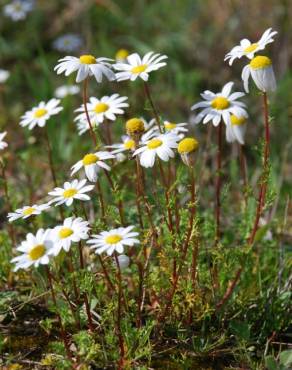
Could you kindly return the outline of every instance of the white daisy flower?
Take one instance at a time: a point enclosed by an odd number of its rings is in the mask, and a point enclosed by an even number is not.
[[[17,21],[25,19],[27,14],[28,13],[32,10],[34,5],[34,1],[30,0],[13,0],[12,2],[4,6],[3,10],[3,14],[8,17],[12,19],[13,21]]]
[[[105,163],[102,160],[113,159],[116,157],[114,155],[108,152],[104,151],[98,151],[98,152],[86,154],[83,158],[83,159],[79,161],[74,165],[71,167],[72,173],[71,171],[71,176],[72,176],[83,167],[84,167],[85,173],[88,180],[92,182],[96,182],[98,177],[98,173],[100,169],[101,168],[106,169],[104,170],[110,171],[111,168]]]
[[[227,142],[231,143],[236,141],[242,145],[244,144],[244,139],[246,131],[246,123],[248,115],[247,112],[245,115],[239,116],[231,115],[230,118],[230,122],[231,123],[226,126],[226,138]]]
[[[8,217],[9,222],[12,222],[20,218],[24,219],[28,218],[33,215],[37,215],[41,214],[44,210],[46,210],[50,208],[50,205],[46,203],[45,204],[37,205],[35,204],[31,206],[25,206],[21,208],[17,209],[13,212],[8,213],[7,217]]]
[[[10,72],[6,70],[2,69],[0,69],[0,83],[5,83],[8,78],[9,78],[10,74]]]
[[[0,133],[0,150],[6,149],[5,148],[9,145],[3,140],[7,133],[5,130],[4,132]]]
[[[208,90],[204,91],[201,97],[206,100],[195,104],[191,107],[191,111],[200,108],[204,108],[197,116],[194,123],[198,123],[203,120],[204,124],[212,120],[214,126],[218,126],[222,119],[227,126],[230,122],[230,115],[233,114],[237,116],[245,115],[245,109],[244,111],[245,104],[241,102],[235,101],[246,94],[242,92],[237,92],[231,93],[234,82],[227,82],[220,93],[214,93]]]
[[[129,107],[129,104],[125,102],[129,97],[123,97],[118,94],[114,94],[110,96],[105,96],[100,99],[94,97],[90,97],[87,105],[88,113],[90,117],[90,121],[96,125],[100,124],[106,119],[113,121],[116,120],[116,115],[120,115],[124,114],[123,108]],[[84,104],[82,104],[81,107],[75,110],[77,112],[81,112],[75,119],[75,121],[87,121],[87,119],[85,111]]]
[[[57,96],[55,97],[61,99],[66,97],[70,95],[75,95],[79,93],[80,91],[80,89],[78,85],[63,85],[55,89],[54,95]]]
[[[49,253],[57,256],[63,248],[67,253],[70,248],[72,243],[75,243],[88,238],[89,226],[89,222],[85,221],[80,217],[76,218],[70,217],[64,220],[62,225],[56,226],[52,231],[52,239],[54,243],[53,247],[51,248]]]
[[[57,50],[61,52],[73,52],[78,50],[82,47],[83,41],[81,37],[79,35],[71,33],[68,33],[57,38],[53,43],[53,47]]]
[[[122,143],[119,143],[106,146],[106,148],[114,149],[111,153],[116,155],[117,154],[124,152],[134,152],[135,150],[135,142],[131,137],[127,135],[123,135],[122,138]],[[147,142],[151,136],[155,134],[156,128],[154,129],[155,128],[152,129],[141,136],[139,143],[141,145],[145,144],[146,140]]]
[[[74,72],[77,72],[76,81],[78,83],[90,76],[94,76],[98,83],[102,82],[103,74],[109,81],[115,80],[115,73],[111,69],[112,65],[107,62],[111,60],[107,58],[96,58],[91,55],[83,55],[78,58],[73,56],[67,56],[63,58],[58,60],[59,64],[56,65],[54,69],[58,75],[59,74],[63,73],[67,76]]]
[[[34,267],[38,267],[40,265],[47,265],[49,262],[49,252],[53,245],[53,242],[51,238],[51,230],[39,229],[35,236],[31,233],[27,234],[26,240],[21,243],[16,249],[24,254],[22,254],[12,259],[11,262],[15,264],[14,272],[20,269],[26,269],[33,265]]]
[[[72,205],[74,199],[85,201],[90,200],[90,197],[84,193],[91,191],[94,187],[94,185],[86,185],[86,179],[79,181],[76,179],[71,182],[64,182],[63,188],[57,187],[52,191],[47,194],[56,197],[52,200],[48,204],[56,203],[55,206],[57,206],[65,203],[66,207]]]
[[[251,60],[249,64],[244,67],[242,71],[242,79],[244,83],[244,88],[246,92],[249,92],[249,86],[248,88],[250,74],[258,89],[264,92],[271,92],[276,90],[276,81],[273,68],[271,59],[265,56],[257,56]]]
[[[60,100],[56,99],[52,99],[47,102],[40,102],[38,106],[33,108],[29,111],[26,112],[21,118],[20,125],[24,127],[27,126],[30,130],[34,128],[35,126],[44,127],[46,123],[47,120],[52,116],[57,114],[64,109],[63,108],[63,107],[58,106],[60,102]]]
[[[260,40],[254,43],[252,43],[247,39],[245,39],[241,40],[240,45],[235,46],[228,54],[226,54],[224,61],[229,60],[229,65],[232,65],[233,61],[238,58],[239,59],[244,56],[245,56],[250,59],[254,58],[254,54],[259,51],[265,49],[266,46],[274,41],[273,36],[277,35],[277,31],[272,31],[272,28],[268,28],[264,33],[260,39]]]
[[[115,252],[120,253],[124,253],[124,246],[132,246],[141,242],[137,239],[135,237],[139,235],[137,232],[132,232],[133,226],[129,226],[125,228],[121,227],[116,229],[112,229],[111,231],[104,231],[97,235],[93,235],[92,234],[93,238],[87,241],[87,244],[91,244],[91,249],[95,249],[95,253],[98,254],[105,252],[109,255],[111,255]]]
[[[163,60],[167,59],[167,56],[153,53],[155,52],[149,52],[142,58],[136,53],[132,54],[127,57],[127,63],[117,63],[112,66],[117,70],[117,71],[122,71],[117,73],[116,74],[117,81],[129,80],[134,81],[139,77],[145,81],[147,81],[149,77],[149,73],[162,67],[166,65],[166,64]]]
[[[188,123],[176,123],[168,121],[163,121],[163,124],[166,132],[171,132],[176,134],[180,134],[188,132],[188,127],[187,129]],[[157,128],[158,130],[158,127]]]
[[[157,136],[153,137],[145,143],[145,145],[139,148],[135,151],[133,155],[139,155],[140,165],[147,168],[154,166],[156,155],[162,160],[167,161],[175,156],[173,149],[177,148],[178,144],[179,138],[176,134],[170,133],[165,134],[161,134]]]

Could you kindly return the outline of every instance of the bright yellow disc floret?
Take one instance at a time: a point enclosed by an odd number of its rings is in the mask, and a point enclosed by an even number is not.
[[[214,98],[211,103],[212,108],[219,110],[223,110],[228,108],[230,104],[227,98],[219,96],[215,98]]]
[[[89,153],[91,154],[87,154],[83,157],[82,161],[84,166],[93,164],[97,162],[99,158],[95,154]]]
[[[199,142],[194,138],[185,138],[179,142],[178,147],[178,151],[180,154],[184,154],[193,152],[197,150],[199,146]]]
[[[58,233],[60,238],[63,239],[64,239],[72,235],[73,234],[73,230],[69,228],[63,227],[65,228],[60,229],[59,233]]]
[[[131,135],[132,134],[140,134],[144,132],[145,128],[144,129],[144,124],[142,120],[138,118],[132,118],[126,122],[126,128],[127,132]]]
[[[96,58],[94,56],[90,55],[81,55],[79,59],[82,64],[96,64]]]
[[[243,125],[246,121],[246,117],[243,116],[239,117],[233,114],[230,116],[231,124],[237,126]]]
[[[265,56],[257,56],[251,60],[250,64],[249,64],[252,69],[262,69],[270,67],[272,64],[272,63],[271,59]]]
[[[42,244],[40,244],[35,246],[29,251],[28,256],[29,258],[34,261],[37,260],[42,257],[45,253],[45,246]]]
[[[122,237],[120,235],[116,234],[112,235],[110,235],[105,238],[105,242],[108,244],[115,244],[122,240]]]

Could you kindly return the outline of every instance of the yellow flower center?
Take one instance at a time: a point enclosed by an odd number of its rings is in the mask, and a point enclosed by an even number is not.
[[[185,138],[179,142],[178,147],[178,151],[180,154],[189,153],[195,151],[199,146],[199,142],[194,138]]]
[[[214,98],[211,103],[212,108],[219,110],[223,110],[228,108],[230,104],[228,100],[224,97],[219,96],[215,98]]]
[[[126,59],[126,58],[129,54],[128,50],[124,49],[119,49],[116,54],[115,56],[116,60],[121,60]]]
[[[105,238],[105,242],[108,244],[115,244],[122,240],[122,237],[120,235],[116,234],[112,235],[110,235]]]
[[[79,59],[82,64],[96,64],[96,58],[94,56],[90,55],[81,55]]]
[[[256,50],[258,46],[258,43],[254,43],[250,45],[244,49],[244,53],[245,53],[247,54],[252,52]]]
[[[159,139],[155,138],[151,140],[147,143],[147,147],[150,149],[155,149],[162,145],[163,142]]]
[[[60,229],[59,233],[58,234],[61,239],[64,239],[68,237],[73,234],[73,230],[69,228],[63,227],[65,228]]]
[[[148,67],[146,63],[145,65],[139,65],[132,68],[131,71],[132,73],[136,74],[144,72],[147,68]]]
[[[109,105],[105,103],[100,102],[102,103],[97,103],[94,109],[95,113],[97,113],[97,114],[106,112],[109,108]]]
[[[132,118],[126,122],[126,129],[129,134],[142,133],[143,133],[145,129],[144,128],[144,124],[142,120],[138,118]]]
[[[35,246],[29,251],[28,256],[29,258],[34,261],[39,259],[40,258],[44,255],[46,250],[44,245],[42,244],[40,244]]]
[[[272,65],[272,63],[271,59],[265,56],[257,56],[251,60],[250,64],[249,64],[252,69],[263,69],[268,67]]]
[[[171,130],[175,128],[176,126],[176,124],[175,123],[168,122],[164,123],[164,125],[166,130]]]
[[[135,141],[131,139],[126,141],[125,140],[124,145],[125,149],[130,150],[130,149],[134,149],[135,147]]]
[[[23,210],[23,215],[27,216],[32,214],[36,209],[33,207],[28,207],[30,208],[25,208],[27,209]]]
[[[77,192],[77,190],[73,188],[69,189],[68,189],[63,192],[63,197],[65,198],[69,198],[74,196]]]
[[[97,156],[94,154],[86,154],[83,158],[82,163],[83,161],[83,165],[90,165],[95,163],[99,160],[98,156]]]
[[[246,120],[246,117],[243,116],[239,117],[233,114],[230,117],[231,123],[232,125],[239,126],[245,124]]]
[[[43,108],[41,108],[37,109],[34,113],[34,117],[36,118],[40,118],[47,114],[47,110]]]

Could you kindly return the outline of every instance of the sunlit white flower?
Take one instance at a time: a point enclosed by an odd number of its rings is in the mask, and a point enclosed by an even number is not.
[[[67,56],[58,60],[59,64],[56,65],[54,69],[58,74],[64,73],[66,77],[67,76],[74,72],[77,72],[76,81],[78,83],[90,76],[94,76],[98,83],[102,82],[103,76],[104,76],[109,80],[115,80],[115,73],[111,69],[112,65],[108,63],[111,60],[107,58],[96,58],[91,55],[83,55],[78,58],[73,56]]]
[[[109,255],[113,255],[113,252],[122,253],[124,252],[124,246],[132,246],[135,244],[141,243],[135,237],[139,235],[137,232],[132,231],[135,226],[129,226],[127,228],[122,227],[108,231],[104,231],[97,235],[93,235],[92,234],[93,238],[87,241],[87,244],[91,244],[91,249],[95,249],[95,253],[98,254],[105,252]]]
[[[57,206],[65,203],[66,207],[72,205],[74,199],[85,201],[90,200],[90,197],[84,193],[91,191],[94,187],[94,185],[86,185],[86,180],[84,179],[80,181],[76,179],[71,182],[64,182],[63,188],[57,187],[52,191],[47,194],[56,197],[48,203],[56,203],[55,206]]]
[[[84,168],[87,179],[92,182],[96,182],[98,177],[98,173],[100,169],[101,168],[110,171],[110,166],[109,166],[103,161],[109,159],[114,159],[115,157],[114,155],[108,152],[104,151],[98,151],[100,152],[90,153],[85,155],[82,160],[78,161],[75,165],[72,166],[71,171],[72,169],[71,176],[72,176],[78,171],[82,168]]]
[[[106,148],[108,148],[113,149],[111,153],[116,155],[117,154],[124,152],[134,152],[135,150],[135,142],[131,137],[127,135],[123,135],[122,138],[122,143],[119,143],[106,146]],[[149,140],[149,138],[153,135],[156,130],[157,129],[152,129],[141,136],[139,143],[139,145],[141,145],[145,144],[145,142]]]
[[[57,114],[64,109],[63,108],[59,106],[60,100],[56,99],[52,99],[47,102],[40,102],[38,106],[33,108],[29,111],[26,112],[21,118],[20,125],[24,127],[27,126],[30,130],[34,128],[35,126],[44,127],[46,123],[47,120],[52,116]]]
[[[249,80],[250,74],[258,89],[264,92],[271,92],[276,90],[276,82],[272,63],[271,59],[265,56],[257,56],[251,60],[249,64],[244,67],[242,71],[242,78],[246,92],[249,92]]]
[[[275,40],[273,38],[277,33],[277,31],[272,31],[272,28],[268,28],[264,33],[260,39],[260,40],[254,43],[252,43],[247,39],[245,39],[241,40],[240,45],[235,46],[228,54],[226,54],[224,61],[229,60],[229,65],[232,65],[233,61],[238,58],[245,56],[250,59],[254,58],[254,54],[259,51],[265,49],[266,45],[271,43]]]
[[[37,205],[35,204],[31,206],[25,206],[21,208],[17,209],[13,212],[8,213],[8,218],[9,222],[12,222],[20,218],[25,219],[30,217],[34,215],[38,215],[42,213],[45,209],[46,210],[50,208],[50,206],[49,204],[45,204]]]
[[[70,217],[64,220],[62,225],[56,226],[52,231],[52,239],[54,243],[53,247],[51,248],[49,253],[57,256],[63,248],[67,253],[70,248],[72,243],[75,243],[88,238],[89,226],[89,222],[85,221],[80,217],[76,218]]]
[[[8,78],[9,78],[10,74],[10,72],[6,70],[2,69],[0,69],[0,83],[5,83]]]
[[[91,123],[97,125],[101,123],[106,119],[113,121],[116,120],[116,115],[124,114],[123,108],[129,107],[129,104],[125,102],[128,98],[119,96],[119,94],[114,94],[110,96],[105,96],[100,99],[93,97],[89,97],[89,103],[87,103],[87,107],[90,118]],[[87,119],[85,111],[84,104],[82,104],[81,107],[74,111],[81,112],[75,119],[75,121],[87,121]]]
[[[154,166],[155,161],[157,155],[161,160],[166,161],[170,160],[168,158],[173,158],[175,154],[173,150],[175,148],[177,148],[178,144],[179,138],[176,134],[170,133],[161,134],[154,137],[147,141],[144,146],[141,147],[136,150],[133,155],[139,155],[140,165],[147,168]]]
[[[64,85],[57,88],[56,89],[54,93],[55,96],[60,99],[63,98],[64,98],[69,95],[75,95],[79,93],[80,91],[80,90],[79,86],[75,85]]]
[[[244,144],[244,139],[246,131],[247,124],[246,123],[248,115],[246,112],[245,115],[239,116],[231,115],[230,118],[230,124],[226,125],[226,138],[227,142],[233,142],[237,141],[238,142],[242,145]]]
[[[153,53],[155,52],[149,52],[142,58],[136,53],[132,54],[127,57],[127,63],[118,63],[114,64],[114,68],[118,71],[122,71],[115,74],[118,81],[128,80],[134,81],[139,77],[145,81],[147,81],[149,77],[149,73],[158,69],[166,65],[166,63],[162,61],[168,58],[167,56]]]
[[[73,52],[78,50],[81,48],[83,41],[81,37],[79,35],[70,33],[61,36],[56,39],[53,43],[53,47],[57,50],[61,52]]]
[[[3,10],[3,14],[8,17],[12,19],[13,21],[17,21],[25,19],[27,14],[28,13],[32,10],[34,5],[34,1],[30,0],[14,0],[8,4],[4,6]]]
[[[188,132],[188,127],[187,129],[188,123],[178,123],[167,121],[163,121],[163,125],[165,129],[166,132],[171,132],[177,134],[185,133]]]
[[[195,104],[190,109],[194,110],[202,107],[204,109],[196,116],[195,122],[198,123],[203,120],[204,124],[212,120],[214,126],[218,126],[222,119],[226,125],[230,123],[230,115],[233,114],[237,116],[245,115],[245,109],[244,111],[245,104],[236,100],[236,99],[240,98],[245,95],[243,92],[237,92],[231,93],[234,82],[227,82],[220,93],[214,93],[208,90],[204,91],[201,95],[205,100]]]
[[[5,148],[9,145],[3,140],[7,133],[5,130],[4,132],[0,133],[0,150],[6,149]]]
[[[12,259],[11,262],[15,264],[14,272],[20,269],[26,269],[33,265],[34,267],[38,267],[40,265],[47,265],[49,262],[49,252],[53,245],[51,237],[51,230],[49,229],[47,230],[39,229],[35,236],[31,233],[27,234],[26,238],[16,249],[23,254]]]

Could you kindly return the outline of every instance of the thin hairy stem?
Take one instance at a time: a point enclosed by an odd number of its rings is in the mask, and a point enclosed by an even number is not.
[[[86,118],[88,122],[89,126],[90,132],[91,137],[94,144],[94,147],[97,147],[97,142],[96,137],[94,133],[93,128],[88,111],[87,102],[88,97],[87,96],[88,83],[88,79],[87,77],[84,81],[83,86],[83,102]]]
[[[161,126],[158,112],[156,108],[152,99],[149,86],[147,82],[145,80],[144,83],[144,89],[147,99],[148,99],[152,109],[157,125],[159,129],[160,133],[163,133],[162,127]]]
[[[249,238],[248,239],[248,246],[251,247],[253,246],[258,229],[259,225],[259,221],[262,214],[265,202],[265,196],[267,188],[268,175],[269,167],[270,143],[270,137],[269,118],[268,105],[267,94],[263,92],[263,110],[264,114],[265,136],[264,153],[262,174],[260,182],[260,187],[257,205],[255,218],[252,230]],[[218,310],[228,301],[232,294],[240,279],[242,273],[244,269],[245,261],[242,265],[237,271],[235,275],[234,279],[229,282],[228,287],[224,294],[222,299],[217,303],[216,308]]]

